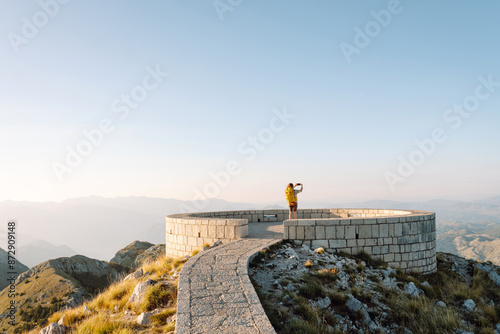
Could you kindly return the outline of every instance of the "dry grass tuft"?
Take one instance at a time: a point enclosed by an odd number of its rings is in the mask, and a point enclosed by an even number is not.
[[[338,279],[337,272],[338,274],[338,269],[336,268],[332,268],[334,269],[322,269],[313,274],[315,275],[314,276],[318,278],[321,281],[325,283],[333,283]]]
[[[191,256],[195,256],[196,255],[200,252],[200,249],[196,249],[192,251]]]
[[[157,308],[163,307],[174,304],[175,306],[177,295],[177,288],[161,284],[156,284],[149,287],[146,291],[143,302],[141,304],[138,308],[139,313],[151,311]]]
[[[129,324],[126,324],[120,321],[110,319],[108,315],[102,314],[96,314],[87,319],[83,322],[76,326],[75,334],[106,334],[110,333],[131,334],[135,333],[134,326]]]
[[[71,326],[79,322],[80,322],[91,315],[92,314],[84,314],[83,311],[83,306],[63,311],[59,311],[55,313],[51,316],[49,318],[48,323],[57,322],[64,316],[62,315],[66,315],[65,322],[64,326]]]
[[[391,320],[409,329],[414,332],[431,333],[453,333],[457,328],[461,328],[461,319],[459,314],[452,308],[443,308],[435,305],[435,301],[431,300],[426,297],[411,298],[404,294],[392,291],[386,291],[384,303],[389,307],[389,312]]]
[[[93,299],[88,305],[89,309],[112,310],[117,306],[121,310],[123,309],[128,300],[132,293],[135,286],[138,282],[138,280],[132,280],[130,279],[126,281],[115,282],[102,293]]]

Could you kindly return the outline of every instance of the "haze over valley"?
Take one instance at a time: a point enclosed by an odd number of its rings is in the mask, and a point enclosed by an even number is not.
[[[197,211],[208,211],[271,208],[285,208],[281,202],[261,204],[239,203],[215,199],[207,201],[201,210],[197,210],[193,202],[170,199],[135,197],[105,198],[99,197],[84,197],[67,200],[59,203],[53,202],[44,203],[7,201],[0,202],[0,221],[6,221],[13,218],[17,219],[18,258],[21,263],[31,267],[49,259],[79,254],[98,259],[109,261],[118,249],[135,240],[147,241],[156,244],[165,243],[165,230],[164,219],[165,215],[181,212],[187,208]],[[468,258],[500,264],[500,197],[492,197],[486,199],[466,202],[445,200],[431,200],[423,202],[372,201],[355,203],[301,202],[301,208],[343,207],[360,208],[390,208],[424,210],[436,212],[437,218],[437,251],[449,252]],[[5,229],[0,229],[0,236],[5,240]]]

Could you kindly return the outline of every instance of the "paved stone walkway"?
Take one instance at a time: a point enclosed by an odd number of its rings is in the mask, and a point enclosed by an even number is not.
[[[260,226],[248,229],[251,236],[259,234],[260,238],[246,238],[227,243],[197,254],[188,261],[181,270],[179,279],[176,330],[177,334],[188,334],[208,333],[269,334],[276,333],[268,319],[262,307],[248,275],[248,263],[258,251],[281,240],[278,225],[283,223],[259,223]]]
[[[255,223],[249,223],[249,238],[268,239],[282,239],[284,230],[283,221],[277,222]]]

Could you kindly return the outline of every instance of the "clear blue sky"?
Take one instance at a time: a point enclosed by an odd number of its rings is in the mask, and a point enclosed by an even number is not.
[[[249,202],[272,202],[284,200],[283,190],[288,182],[302,182],[306,186],[302,198],[311,201],[343,201],[377,199],[470,198],[500,194],[500,76],[499,3],[493,0],[476,3],[469,1],[292,1],[125,1],[69,0],[14,1],[0,0],[0,199],[47,201],[92,195],[169,197],[190,200],[197,196]],[[225,174],[228,167],[233,174],[213,184],[209,173]],[[461,114],[452,107],[469,102],[468,109]],[[277,113],[294,115],[285,121],[276,118]],[[416,140],[428,142],[426,149],[418,148]],[[84,130],[94,134],[94,144],[85,136]],[[69,151],[83,154],[68,159]],[[442,134],[430,140],[435,129]]]

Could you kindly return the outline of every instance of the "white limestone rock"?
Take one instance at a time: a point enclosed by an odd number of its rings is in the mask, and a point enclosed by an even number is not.
[[[442,301],[438,301],[437,303],[436,301],[436,306],[443,307],[447,307],[446,303]]]
[[[57,323],[60,326],[65,326],[66,324],[66,315],[65,313]]]
[[[492,266],[485,264],[478,263],[474,266],[479,269],[487,273],[488,273],[489,278],[498,286],[500,286],[500,275],[496,272]]]
[[[331,305],[331,301],[328,296],[324,298],[319,300],[314,303],[313,306],[315,306],[319,308],[320,309],[324,309]]]
[[[397,284],[396,279],[394,276],[393,278],[385,277],[382,281],[383,286],[389,289],[394,289],[398,287]]]
[[[138,283],[135,287],[132,294],[129,299],[127,303],[141,302],[147,289],[149,286],[154,284],[155,282],[148,278],[146,281]]]
[[[475,307],[476,309],[476,305],[475,302],[471,299],[469,299],[464,302],[463,307],[470,312],[474,311]]]
[[[39,334],[65,334],[65,327],[57,324],[58,323],[53,322],[39,332]]]
[[[340,288],[345,289],[348,287],[348,284],[350,277],[349,275],[342,271],[340,271],[337,275],[338,279],[336,284],[340,287]]]
[[[357,300],[352,294],[348,294],[348,301],[346,302],[346,306],[350,311],[355,312],[359,311],[362,313],[364,320],[365,323],[368,324],[371,322],[371,319],[366,309],[366,308],[361,301]]]
[[[141,313],[137,318],[136,322],[140,325],[149,325],[151,321],[151,318],[152,314],[148,312],[144,312],[146,313]]]
[[[348,296],[348,301],[346,302],[346,306],[350,311],[355,312],[356,312],[362,308],[363,306],[362,302],[353,297],[352,293],[351,295],[350,293]]]
[[[299,266],[300,262],[298,255],[293,248],[286,248],[284,252],[284,257],[285,255],[286,259],[287,260],[281,261],[276,265],[278,265],[278,269],[282,271],[289,271],[289,270],[297,268]]]
[[[128,275],[124,278],[124,281],[126,281],[130,279],[137,279],[143,276],[143,270],[142,268]]]
[[[419,294],[419,290],[415,285],[413,282],[409,282],[405,287],[405,292],[409,294],[414,297],[417,297]]]

